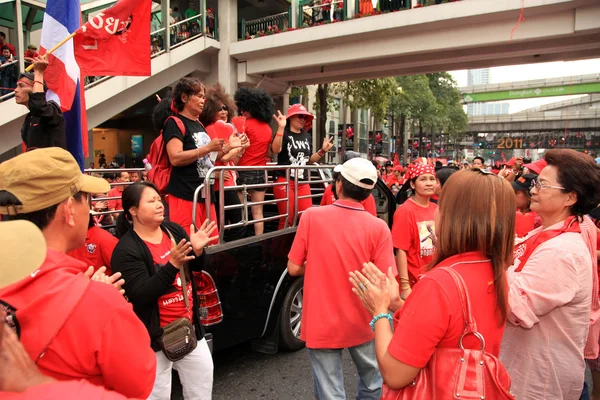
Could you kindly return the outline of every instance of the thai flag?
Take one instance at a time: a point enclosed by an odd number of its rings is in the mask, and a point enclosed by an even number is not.
[[[68,151],[74,156],[83,171],[84,165],[84,159],[87,154],[87,124],[84,94],[80,70],[75,58],[73,41],[72,39],[48,56],[49,65],[44,74],[44,78],[48,87],[47,100],[52,100],[59,104],[64,114]],[[81,19],[79,0],[48,0],[43,20],[40,53],[43,54],[79,28]]]

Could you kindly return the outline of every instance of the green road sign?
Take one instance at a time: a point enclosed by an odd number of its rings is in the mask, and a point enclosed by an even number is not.
[[[588,83],[568,85],[513,90],[489,92],[477,93],[463,93],[463,100],[465,103],[498,101],[531,98],[584,94],[595,93],[600,93],[600,82]]]

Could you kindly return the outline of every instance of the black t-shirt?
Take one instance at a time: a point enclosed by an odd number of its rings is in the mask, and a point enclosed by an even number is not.
[[[193,196],[194,192],[198,186],[204,183],[208,171],[214,166],[217,152],[213,152],[186,166],[173,167],[167,189],[167,193],[184,200],[193,201]],[[177,118],[181,119],[186,129],[185,136],[179,129],[176,122],[172,119],[168,120],[163,131],[163,140],[166,146],[169,141],[173,139],[179,140],[183,142],[183,150],[192,150],[207,145],[211,140],[204,128],[198,121],[192,120],[178,114]],[[201,192],[199,198],[203,197]]]
[[[27,151],[38,148],[59,147],[67,150],[66,138],[65,123],[60,107],[53,101],[47,102],[43,92],[33,92],[29,94],[29,112],[26,117],[21,130],[21,136]]]
[[[303,129],[301,133],[297,134],[290,131],[289,128],[286,128],[282,140],[282,150],[278,156],[278,165],[307,165],[312,154],[311,147],[311,136]],[[309,171],[303,169],[301,170],[297,170],[299,180],[307,180]],[[276,171],[273,175],[285,177],[285,171]],[[290,171],[290,178],[295,178],[296,171]]]

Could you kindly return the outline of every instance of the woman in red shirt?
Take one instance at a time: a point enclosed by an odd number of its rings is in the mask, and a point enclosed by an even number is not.
[[[250,145],[246,135],[235,132],[235,128],[231,125],[231,130],[223,129],[225,124],[231,124],[233,115],[237,112],[237,107],[232,97],[224,91],[223,87],[219,83],[207,89],[205,104],[200,119],[211,139],[222,139],[227,141],[228,145],[223,151],[221,157],[217,159],[216,166],[235,166],[246,150]],[[241,208],[226,210],[224,224],[235,224],[242,221],[242,212]],[[240,200],[236,192],[232,190],[223,190],[224,205],[241,205]],[[244,237],[246,230],[244,226],[225,231],[226,240],[234,240]],[[224,187],[236,187],[237,175],[236,171],[224,171]],[[220,178],[217,173],[215,177],[214,191],[216,192],[215,203],[217,214],[219,213],[219,198]],[[217,124],[223,125],[218,128]]]
[[[401,194],[411,188],[413,195],[401,205],[395,212],[392,230],[393,243],[396,250],[396,260],[402,292],[402,298],[406,299],[411,292],[411,288],[424,273],[424,267],[433,261],[435,250],[434,211],[438,206],[429,200],[434,195],[437,184],[434,166],[430,164],[414,163],[409,166],[405,176],[406,181],[401,190]]]
[[[387,279],[372,265],[365,264],[364,274],[358,271],[351,273],[352,288],[372,315],[387,314],[389,309],[396,312],[394,319],[397,323],[393,332],[388,318],[378,318],[374,323],[376,354],[381,373],[386,384],[393,389],[399,389],[409,385],[429,362],[437,348],[451,347],[456,348],[465,328],[459,293],[452,277],[439,267],[450,267],[463,278],[471,301],[472,314],[479,332],[484,338],[486,352],[497,357],[499,352],[507,316],[507,290],[506,269],[512,262],[514,236],[515,200],[510,184],[494,175],[477,170],[463,170],[451,176],[442,191],[439,208],[436,212],[437,251],[434,266],[418,283],[406,303],[400,297],[399,289],[390,269]],[[464,348],[481,349],[481,342],[473,335],[466,335],[463,341]]]
[[[272,130],[269,124],[274,116],[274,103],[272,97],[263,90],[255,88],[240,88],[236,92],[234,97],[240,114],[246,118],[242,127],[238,127],[238,132],[245,133],[250,141],[250,145],[238,162],[238,166],[266,166],[269,156],[269,149],[272,138]],[[246,170],[240,171],[237,181],[238,185],[260,185],[266,183],[266,174],[264,170]],[[264,201],[266,188],[249,188],[251,203]],[[263,204],[251,206],[253,221],[263,220]],[[264,222],[255,222],[254,227],[255,234],[260,236],[264,231]],[[239,191],[240,201],[243,201],[243,194]]]
[[[179,224],[164,221],[164,206],[157,189],[151,182],[138,182],[127,187],[123,192],[123,213],[118,217],[117,228],[119,239],[111,260],[113,271],[120,272],[125,280],[124,288],[136,314],[147,328],[157,360],[156,377],[150,399],[168,399],[171,392],[171,374],[173,369],[177,370],[182,383],[185,398],[208,399],[212,397],[213,363],[208,345],[203,336],[203,328],[201,324],[195,283],[191,276],[191,271],[202,271],[204,263],[203,248],[218,237],[211,237],[216,231],[216,222],[204,222],[197,232],[191,224],[189,236]],[[164,326],[181,318],[189,319],[194,327],[198,346],[178,361],[171,362],[161,350],[161,340]],[[183,286],[180,271],[185,264],[190,268],[186,271],[187,285]],[[187,305],[184,299],[184,293],[189,299]]]

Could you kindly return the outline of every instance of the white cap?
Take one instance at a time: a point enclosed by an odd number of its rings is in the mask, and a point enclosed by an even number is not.
[[[343,177],[351,183],[359,187],[370,190],[374,188],[378,179],[377,174],[377,170],[371,162],[363,158],[353,158],[341,165],[337,165],[334,169],[335,172],[339,172]],[[371,184],[360,182],[365,179],[374,182]]]

